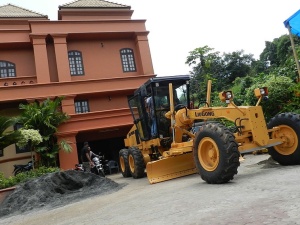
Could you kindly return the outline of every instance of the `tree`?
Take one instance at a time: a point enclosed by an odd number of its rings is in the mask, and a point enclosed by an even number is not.
[[[218,52],[213,52],[214,49],[207,46],[202,46],[204,47],[197,48],[190,52],[187,58],[185,63],[192,67],[192,71],[190,72],[192,76],[191,83],[191,91],[198,100],[198,104],[199,103],[205,102],[207,80],[212,80],[216,81],[215,77],[216,78],[222,73],[223,67],[221,59]]]
[[[19,131],[8,131],[7,129],[12,126],[15,125],[16,121],[17,121],[16,118],[11,118],[3,116],[0,116],[0,150],[2,150],[10,145],[18,142],[21,137],[21,135]]]
[[[224,53],[222,58],[224,67],[224,71],[222,75],[221,79],[217,79],[222,81],[224,87],[230,87],[235,79],[239,77],[245,77],[250,73],[252,64],[255,61],[252,54],[244,54],[244,53],[243,49],[239,51],[235,51],[231,53]]]
[[[266,47],[260,55],[260,63],[265,65],[265,69],[263,72],[267,74],[270,73],[274,73],[288,77],[295,81],[298,76],[297,68],[293,54],[289,36],[287,35],[283,35],[278,38],[276,38],[271,42],[266,41]],[[299,48],[300,40],[298,36],[292,36],[296,46],[296,51],[299,52]]]
[[[69,116],[61,111],[61,102],[64,97],[59,97],[53,100],[48,99],[40,103],[38,102],[34,102],[30,104],[20,104],[19,108],[22,110],[21,116],[19,118],[19,122],[24,125],[24,129],[31,129],[38,130],[42,137],[42,141],[35,147],[35,151],[39,154],[40,158],[40,164],[46,166],[57,166],[57,159],[59,150],[61,149],[68,152],[71,151],[71,147],[64,142],[58,144],[57,141],[56,134],[58,126],[69,119]]]
[[[18,131],[20,131],[22,138],[18,141],[17,146],[21,147],[25,147],[28,146],[31,152],[31,159],[33,163],[33,167],[34,169],[34,165],[33,152],[36,146],[43,141],[42,137],[39,132],[38,130],[30,129],[24,129],[22,128]]]
[[[207,46],[197,48],[188,53],[191,54],[187,57],[186,64],[192,67],[191,93],[199,99],[205,99],[206,94],[206,90],[207,80],[213,80],[213,89],[218,92],[230,88],[233,84],[234,80],[238,77],[244,77],[251,73],[252,65],[255,61],[252,54],[244,54],[244,50],[237,51],[230,53],[224,53],[221,57],[219,52],[213,52],[214,49]]]

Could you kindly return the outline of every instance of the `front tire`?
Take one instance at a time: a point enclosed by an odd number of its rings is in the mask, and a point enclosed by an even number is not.
[[[269,153],[273,159],[282,165],[296,165],[300,164],[300,148],[299,144],[300,134],[300,115],[293,113],[281,113],[272,118],[268,124],[268,128],[270,129],[274,127],[279,127],[279,131],[275,131],[271,134],[271,138],[280,138],[284,141],[282,144],[275,146],[269,148]]]
[[[130,148],[129,150],[128,159],[130,171],[133,178],[138,179],[136,178],[141,178],[145,176],[145,165],[144,161],[143,156],[140,150],[136,148]]]
[[[105,175],[104,170],[99,170],[99,176],[104,177],[105,177]]]
[[[128,149],[121,149],[119,153],[119,157],[121,172],[124,178],[125,177],[131,177],[130,168],[129,170],[128,155]]]
[[[14,176],[16,176],[18,174],[23,172],[23,169],[20,168],[18,169],[14,172]]]
[[[194,156],[195,163],[200,175],[203,180],[210,184],[217,184],[226,183],[234,178],[234,175],[237,174],[237,168],[240,166],[239,157],[238,145],[233,134],[224,126],[218,123],[208,123],[202,127],[201,131],[198,132],[195,139],[193,152]]]

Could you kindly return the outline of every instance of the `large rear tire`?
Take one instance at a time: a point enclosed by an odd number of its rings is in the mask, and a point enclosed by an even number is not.
[[[226,183],[234,178],[234,175],[238,173],[237,168],[240,166],[239,157],[238,145],[233,134],[224,126],[218,123],[209,123],[204,125],[198,133],[195,139],[193,152],[195,163],[200,175],[203,180],[210,184],[217,184]]]
[[[121,149],[119,153],[119,157],[121,173],[122,173],[123,177],[131,177],[130,168],[129,170],[128,155],[128,149]]]
[[[128,159],[130,171],[133,178],[138,179],[136,178],[141,178],[145,176],[145,165],[144,161],[143,156],[140,150],[136,148],[130,148],[128,153]]]
[[[280,138],[285,142],[281,144],[276,146],[274,146],[269,148],[269,153],[273,159],[282,165],[296,165],[300,164],[300,148],[299,144],[300,134],[300,115],[293,113],[281,113],[272,118],[268,124],[268,128],[270,129],[274,127],[279,127],[279,131],[271,132],[271,138]]]

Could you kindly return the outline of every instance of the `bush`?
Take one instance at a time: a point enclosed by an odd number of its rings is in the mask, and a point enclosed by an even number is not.
[[[257,82],[247,89],[246,96],[246,104],[244,105],[255,105],[258,99],[254,96],[253,91],[255,88],[267,86],[268,88],[269,93],[269,97],[268,101],[262,101],[261,104],[267,121],[271,118],[275,116],[277,114],[282,111],[283,107],[289,102],[293,95],[293,93],[290,89],[290,87],[294,84],[292,80],[290,78],[282,76],[275,76],[269,75],[265,82]]]
[[[20,173],[15,176],[11,176],[7,178],[5,178],[3,173],[0,172],[0,189],[2,189],[12,187],[18,184],[26,181],[30,179],[39,177],[45,174],[50,173],[56,172],[60,171],[60,169],[55,167],[42,167],[26,172]]]

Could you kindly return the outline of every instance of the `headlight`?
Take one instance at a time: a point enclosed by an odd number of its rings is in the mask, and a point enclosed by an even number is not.
[[[256,97],[258,98],[262,96],[268,96],[268,91],[267,87],[263,87],[261,88],[256,88],[254,91]]]
[[[226,93],[226,98],[227,100],[232,98],[232,93],[233,92],[229,91],[227,92]]]
[[[229,103],[229,101],[233,99],[233,95],[232,91],[223,91],[225,92],[220,92],[219,95],[220,100],[224,102],[227,101],[225,102]]]

